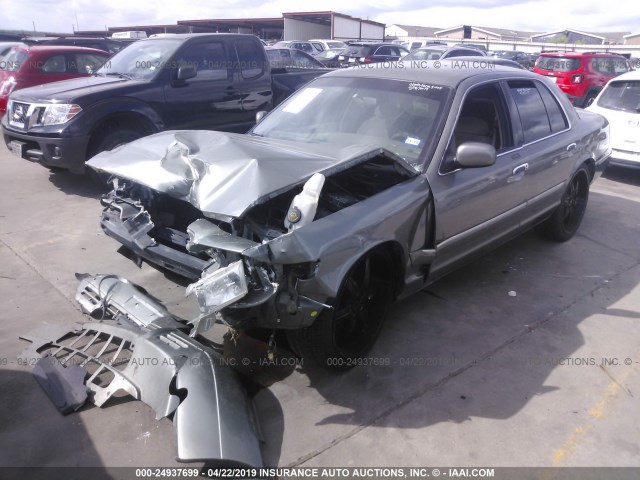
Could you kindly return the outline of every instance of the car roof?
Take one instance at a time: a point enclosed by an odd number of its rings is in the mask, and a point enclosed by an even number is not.
[[[626,58],[620,54],[609,52],[574,52],[552,51],[541,52],[539,56],[560,56],[574,58],[581,58],[586,56],[607,57],[613,57]]]
[[[443,51],[443,52],[450,49],[451,48],[458,48],[456,47],[449,47],[446,45],[437,44],[433,44],[431,45],[426,45],[422,47],[413,50],[413,51],[420,50],[425,51],[423,50]]]
[[[611,80],[611,82],[637,80],[635,81],[640,80],[640,70],[634,70],[622,74],[618,76]]]
[[[397,46],[395,47],[401,46],[401,45],[388,42],[354,42],[348,45],[349,46],[366,46],[370,47],[383,46],[387,45],[390,46]]]
[[[426,61],[426,68],[417,68],[405,62],[388,62],[372,63],[365,66],[339,69],[328,73],[323,76],[350,77],[380,78],[384,79],[426,83],[455,88],[464,80],[475,77],[484,80],[489,80],[515,77],[525,79],[540,80],[541,76],[527,70],[500,65],[496,65],[490,69],[480,67],[460,68],[458,63],[454,63],[459,59],[457,58],[437,61]],[[476,61],[485,61],[490,57],[472,57]],[[399,66],[389,66],[390,63],[397,63]],[[421,61],[419,65],[425,65]]]
[[[165,36],[151,37],[138,39],[136,42],[142,42],[164,40],[170,40],[175,39],[184,40],[192,38],[208,38],[206,37],[214,38],[223,36],[233,38],[233,37],[240,38],[255,37],[257,41],[261,40],[255,35],[250,34],[230,33],[178,33]],[[115,42],[123,43],[120,41],[124,39],[113,39],[114,43]]]
[[[445,60],[455,61],[474,62],[484,62],[484,64],[489,64],[502,66],[506,66],[519,69],[524,69],[524,67],[519,63],[515,61],[508,59],[494,57],[488,56],[461,56],[457,57],[453,57]],[[439,60],[442,62],[443,60]]]
[[[111,55],[107,52],[99,49],[79,46],[55,45],[28,45],[24,46],[13,47],[35,53],[44,52],[74,52],[95,53]]]

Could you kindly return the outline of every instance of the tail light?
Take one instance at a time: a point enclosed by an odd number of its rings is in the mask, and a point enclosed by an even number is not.
[[[12,92],[15,87],[17,82],[15,81],[14,77],[10,77],[10,78],[4,81],[0,86],[0,96],[7,96]]]
[[[366,57],[363,59],[363,63],[370,63],[374,62],[374,58],[372,57]]]
[[[575,74],[571,76],[571,78],[570,82],[574,84],[578,84],[582,83],[584,76],[585,75],[579,74]]]

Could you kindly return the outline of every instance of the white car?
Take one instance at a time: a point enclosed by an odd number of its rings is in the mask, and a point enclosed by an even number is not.
[[[627,166],[640,167],[640,71],[632,71],[611,79],[592,104],[586,109],[600,114],[607,118],[610,124],[610,144],[613,150],[610,162],[614,164],[618,164]]]
[[[343,42],[338,40],[326,39],[310,39],[309,42],[318,43],[322,45],[324,51],[329,50],[334,50],[346,48],[347,44]]]

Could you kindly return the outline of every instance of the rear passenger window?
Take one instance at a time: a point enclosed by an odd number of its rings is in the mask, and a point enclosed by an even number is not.
[[[524,142],[529,143],[551,135],[551,126],[545,105],[540,94],[533,81],[512,81],[508,83],[511,95],[516,104],[520,119],[524,135]]]
[[[549,119],[552,133],[556,133],[565,130],[568,126],[568,122],[556,99],[543,84],[537,84],[537,87],[544,103]]]
[[[393,52],[390,46],[382,46],[377,49],[377,50],[374,55],[375,56],[389,56],[393,55]]]
[[[259,50],[255,42],[243,40],[236,42],[236,50],[239,62],[240,62],[240,70],[243,78],[252,78],[261,75],[264,70],[264,56],[262,52],[264,50],[261,46]]]
[[[42,73],[66,73],[66,60],[64,54],[58,54],[50,57],[43,63],[41,69],[40,69]]]
[[[207,43],[199,43],[189,47],[177,60],[178,66],[193,66],[197,72],[197,76],[191,81],[220,80],[228,77],[227,62],[223,44],[220,42],[211,42]]]

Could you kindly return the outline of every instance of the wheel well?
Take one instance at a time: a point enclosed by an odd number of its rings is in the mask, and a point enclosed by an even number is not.
[[[367,255],[374,254],[374,258],[381,262],[385,260],[383,260],[375,254],[381,254],[387,259],[385,268],[390,269],[389,275],[390,274],[393,285],[393,294],[394,300],[403,288],[404,268],[404,254],[400,245],[394,241],[389,241],[378,245],[369,251]]]
[[[589,181],[592,181],[595,175],[596,170],[595,166],[595,162],[593,159],[589,158],[583,162],[583,166],[584,164],[586,166],[589,173]]]
[[[157,132],[155,125],[145,116],[137,113],[129,112],[124,112],[118,114],[112,115],[103,119],[100,123],[93,128],[90,134],[90,140],[87,152],[88,152],[87,158],[91,157],[104,136],[109,132],[120,129],[132,130],[138,132],[143,136],[152,134]]]

